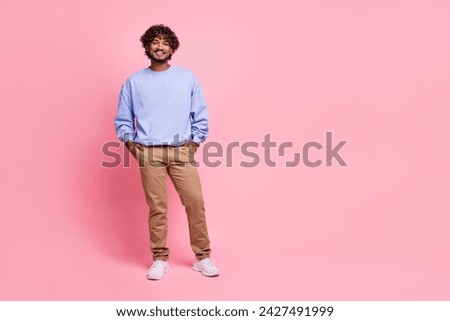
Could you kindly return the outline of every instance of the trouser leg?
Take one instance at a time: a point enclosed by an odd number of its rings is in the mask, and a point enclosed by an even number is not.
[[[172,150],[175,153],[180,153],[174,156],[174,161],[169,162],[168,173],[180,197],[181,201],[185,208],[188,222],[191,247],[197,259],[202,259],[209,257],[211,251],[205,215],[204,201],[202,192],[200,179],[197,168],[189,162],[189,157],[193,158],[193,148],[187,147],[179,147]]]
[[[166,183],[167,171],[167,160],[164,160],[163,149],[154,147],[156,148],[147,148],[138,154],[141,158],[143,156],[145,161],[140,161],[140,170],[142,185],[145,193],[145,197],[149,208],[148,222],[150,237],[150,246],[153,256],[153,260],[167,260],[169,256],[169,250],[166,244],[168,226],[167,221],[167,187]]]

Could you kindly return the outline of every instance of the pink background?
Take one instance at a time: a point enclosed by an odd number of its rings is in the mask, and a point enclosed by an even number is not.
[[[164,1],[43,1],[2,2],[0,22],[1,31],[1,81],[3,150],[1,160],[0,299],[7,300],[450,300],[449,169],[450,41],[450,6],[446,0],[398,1]],[[239,155],[235,153],[235,167],[200,167],[214,257],[223,275],[209,279],[191,270],[193,255],[189,246],[186,216],[171,184],[170,189],[169,239],[172,270],[162,282],[149,282],[144,275],[152,260],[148,248],[147,211],[137,166],[103,169],[102,144],[117,140],[113,126],[119,88],[128,75],[149,65],[138,39],[151,24],[167,23],[177,34],[182,44],[171,63],[193,69],[203,86],[211,116],[210,140],[225,145],[233,141],[261,141],[268,132],[275,142],[292,141],[296,152],[308,141],[325,142],[325,132],[332,131],[334,142],[347,141],[340,153],[349,166],[285,168],[286,157],[271,156],[279,164],[274,169],[262,164],[254,168],[238,167]],[[310,154],[323,159],[323,150]]]

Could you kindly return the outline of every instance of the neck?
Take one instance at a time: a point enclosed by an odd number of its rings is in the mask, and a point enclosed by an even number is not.
[[[164,71],[170,68],[170,64],[166,61],[164,62],[160,62],[154,61],[152,60],[149,68],[155,71]]]

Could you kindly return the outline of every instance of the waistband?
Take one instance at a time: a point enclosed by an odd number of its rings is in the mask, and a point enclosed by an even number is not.
[[[168,145],[149,145],[147,146],[143,145],[147,148],[159,147],[168,148],[175,148],[186,147],[188,146],[178,145],[180,146]]]

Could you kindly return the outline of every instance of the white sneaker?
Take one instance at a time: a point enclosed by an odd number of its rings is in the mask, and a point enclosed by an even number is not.
[[[155,260],[152,265],[148,271],[147,276],[148,279],[153,280],[159,280],[163,278],[165,273],[166,273],[170,270],[168,262],[160,260]]]
[[[201,260],[196,259],[193,265],[193,271],[197,271],[202,273],[202,275],[211,277],[214,276],[218,276],[219,274],[219,270],[214,264],[212,260],[209,257]]]

